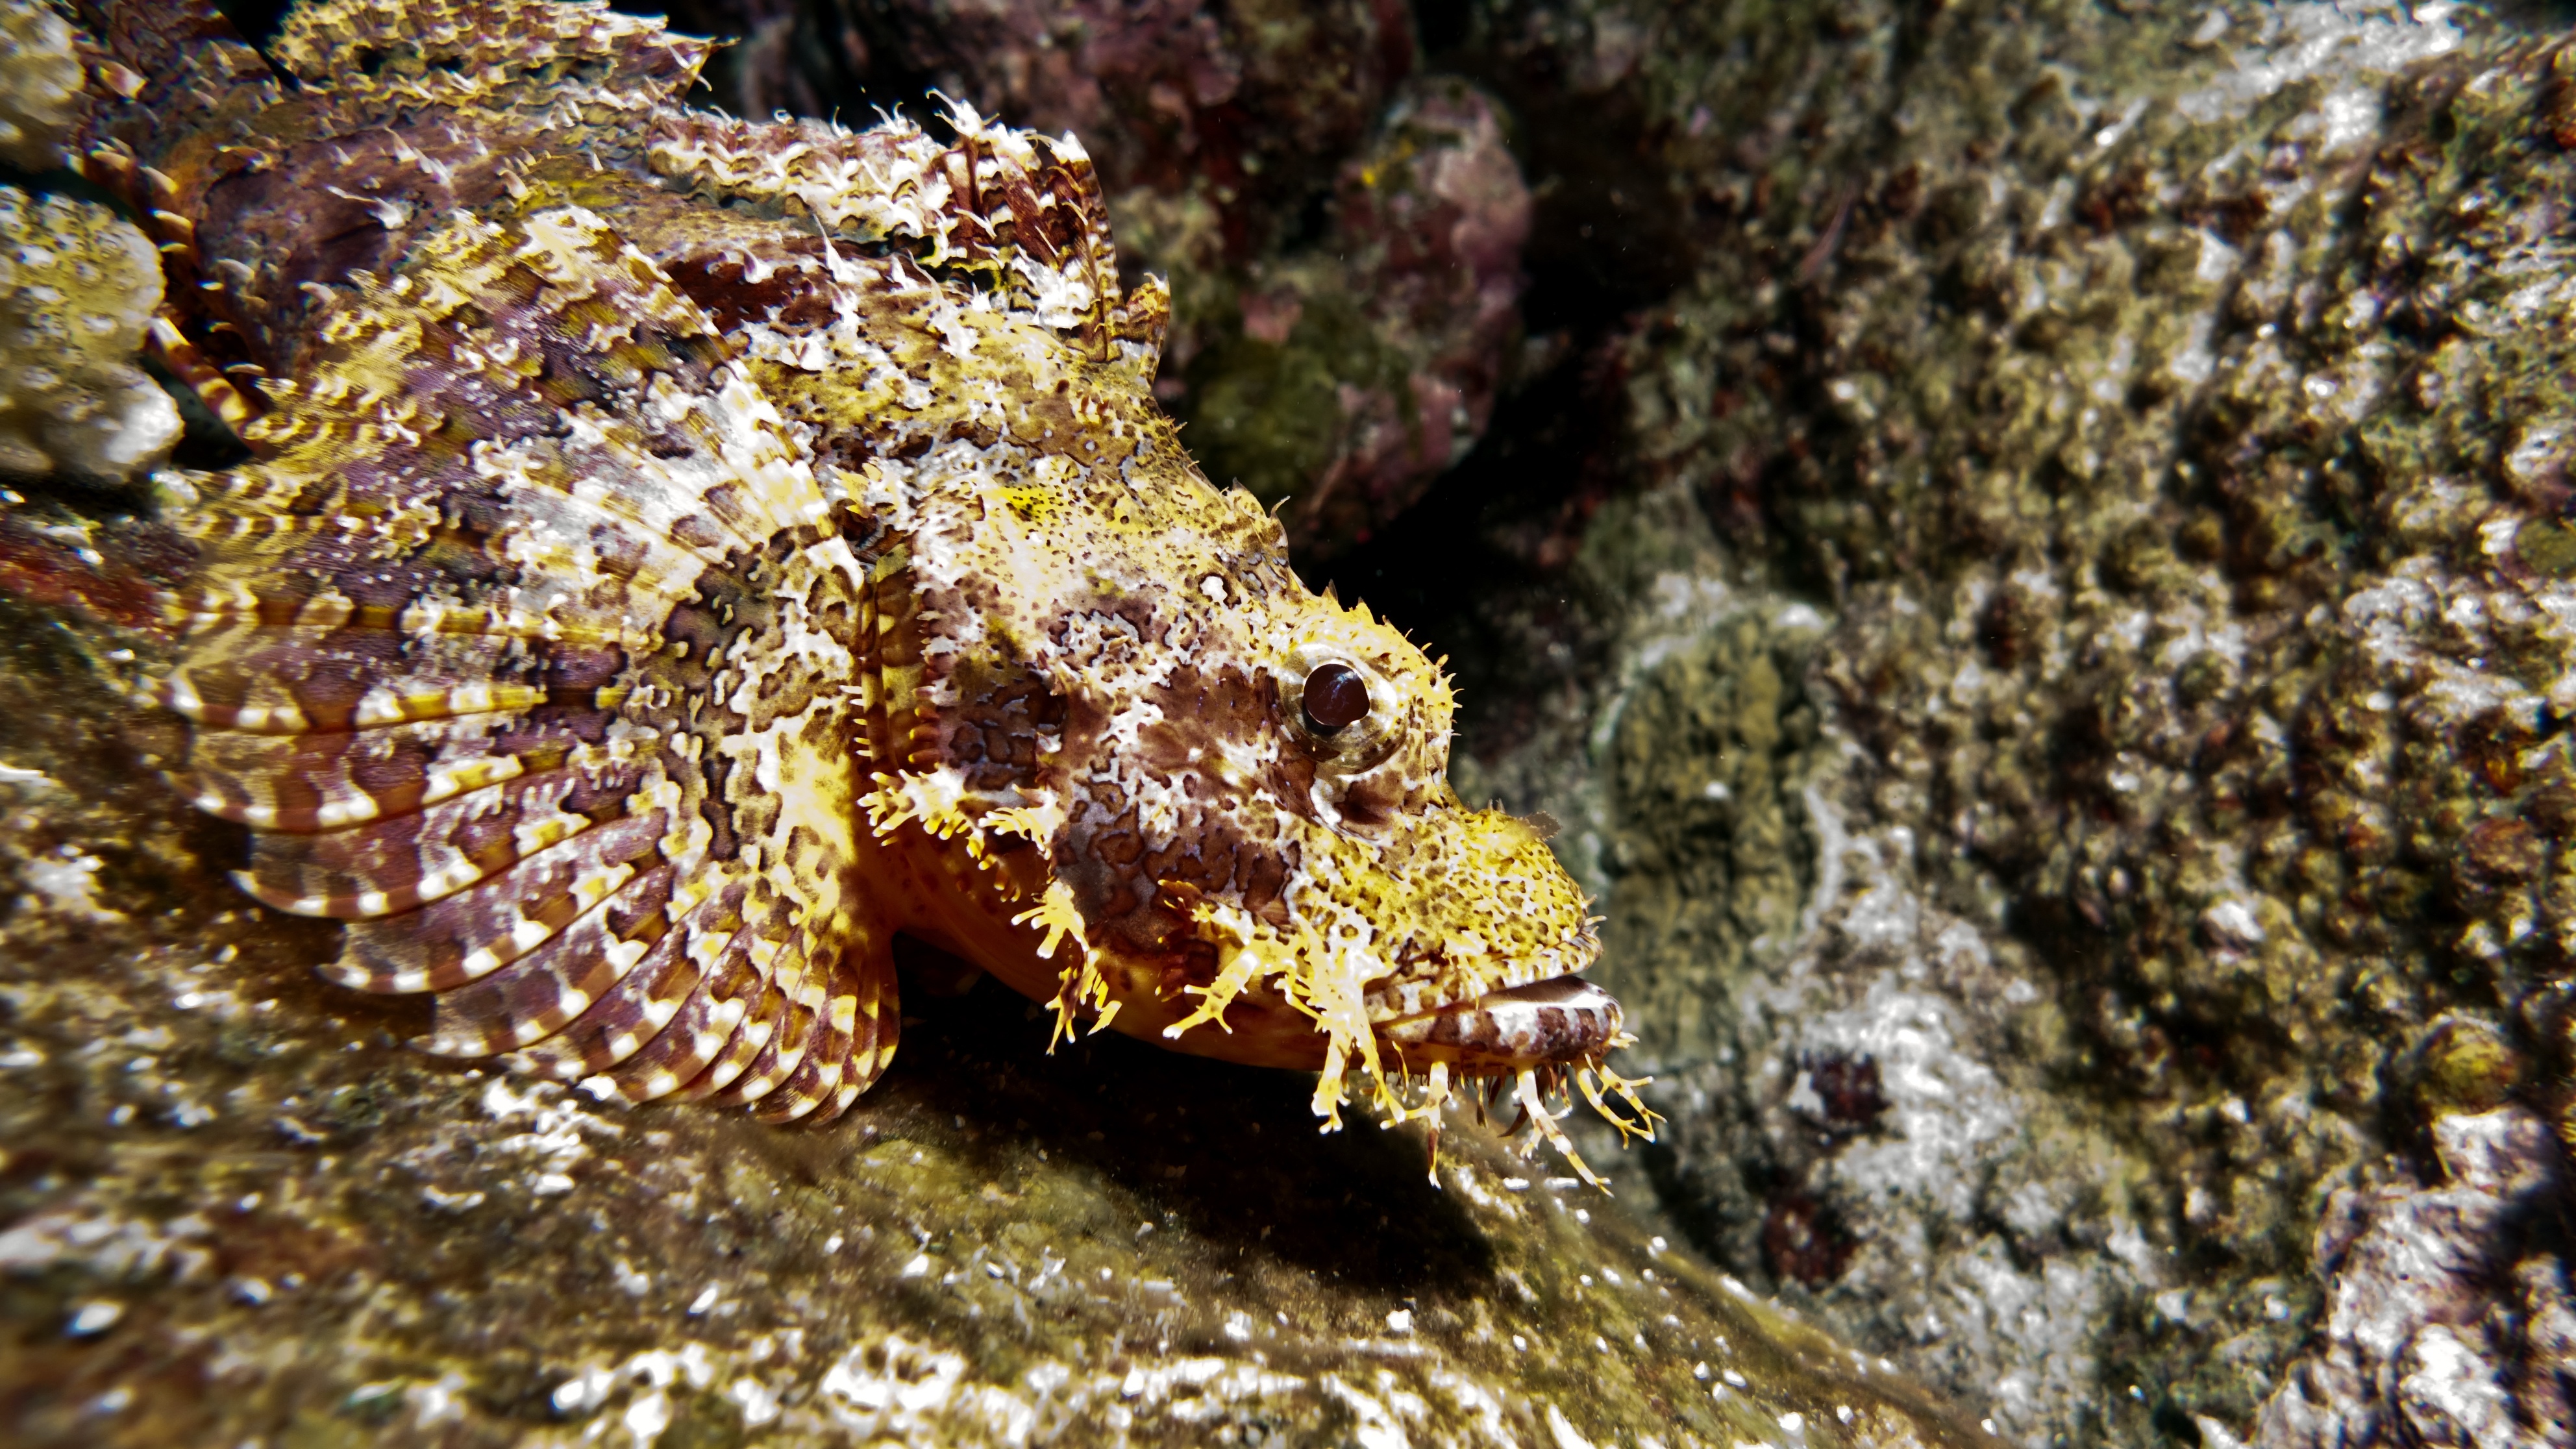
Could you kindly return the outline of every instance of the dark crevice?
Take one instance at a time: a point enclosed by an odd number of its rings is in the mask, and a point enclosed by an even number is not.
[[[998,1157],[1004,1139],[1026,1139],[1124,1185],[1221,1247],[1275,1254],[1311,1272],[1362,1289],[1464,1299],[1488,1290],[1495,1270],[1493,1248],[1455,1199],[1424,1180],[1424,1141],[1414,1132],[1349,1131],[1321,1134],[1309,1103],[1310,1078],[1179,1054],[1111,1032],[1045,1049],[1053,1025],[1046,1012],[989,977],[957,990],[967,971],[935,949],[911,943],[906,951],[905,1036],[895,1064],[868,1100],[880,1112],[915,1108],[975,1125]],[[1203,1118],[1191,1116],[1187,1103],[1212,1104]]]
[[[1535,202],[1520,306],[1533,370],[1507,388],[1482,439],[1404,514],[1329,561],[1300,560],[1301,572],[1318,589],[1330,582],[1344,600],[1363,600],[1436,656],[1446,655],[1461,688],[1460,734],[1468,753],[1490,753],[1522,737],[1559,692],[1599,661],[1579,646],[1589,611],[1567,576],[1583,526],[1622,480],[1617,468],[1619,418],[1612,344],[1638,317],[1684,284],[1698,267],[1698,234],[1688,208],[1673,204],[1662,139],[1637,97],[1574,92],[1539,59],[1503,55],[1475,34],[1465,7],[1416,6],[1427,69],[1464,76],[1498,96],[1510,118],[1510,140]]]
[[[277,32],[293,0],[212,0],[213,6],[232,26],[241,39],[252,46],[264,49]]]

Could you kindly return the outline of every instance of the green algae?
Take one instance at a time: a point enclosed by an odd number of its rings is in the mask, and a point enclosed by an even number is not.
[[[1300,298],[1297,319],[1286,336],[1274,341],[1246,334],[1241,327],[1241,290],[1229,293],[1227,310],[1209,328],[1217,338],[1192,361],[1188,376],[1194,380],[1187,406],[1193,455],[1212,477],[1245,487],[1272,508],[1298,498],[1327,469],[1343,441],[1345,412],[1341,397],[1344,385],[1401,398],[1406,358],[1378,341],[1336,262],[1309,260],[1272,281]]]
[[[1804,673],[1806,638],[1745,616],[1712,629],[1657,665],[1623,701],[1606,765],[1620,828],[1603,865],[1612,877],[1601,978],[1634,1016],[1646,1052],[1665,1059],[1705,1057],[1717,1050],[1715,996],[1733,983],[1705,972],[1704,962],[1740,961],[1791,940],[1812,882],[1814,851],[1795,801],[1796,786],[1812,773],[1818,731],[1814,708],[1788,683]]]

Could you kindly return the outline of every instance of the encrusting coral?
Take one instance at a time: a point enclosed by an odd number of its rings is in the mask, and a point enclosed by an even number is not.
[[[32,478],[61,472],[96,482],[120,482],[159,460],[179,436],[181,420],[172,399],[134,363],[162,297],[161,274],[154,247],[135,226],[100,204],[59,196],[35,196],[14,186],[0,185],[0,473]]]
[[[60,143],[78,117],[84,75],[69,23],[43,0],[0,0],[0,162],[26,172],[44,171],[61,164]]]

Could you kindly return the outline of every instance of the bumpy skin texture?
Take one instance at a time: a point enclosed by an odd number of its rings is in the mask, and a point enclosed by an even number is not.
[[[1618,1008],[1579,984],[1492,998],[1582,970],[1598,950],[1581,896],[1528,825],[1460,807],[1444,781],[1452,698],[1441,674],[1397,632],[1300,587],[1269,515],[1205,482],[1149,394],[1167,302],[1158,282],[1122,292],[1091,168],[1078,144],[989,126],[961,105],[949,147],[898,121],[859,135],[814,122],[754,126],[676,106],[706,47],[601,8],[526,0],[354,1],[296,10],[263,61],[194,15],[145,6],[94,17],[136,103],[100,108],[91,172],[144,193],[204,314],[175,327],[208,376],[228,354],[256,464],[205,481],[191,515],[204,565],[181,601],[189,645],[156,698],[194,721],[198,803],[257,832],[244,886],[275,908],[350,922],[333,981],[371,991],[437,993],[430,1051],[609,1083],[630,1099],[709,1098],[780,1120],[836,1116],[882,1071],[896,1044],[893,938],[907,932],[963,955],[1059,1012],[1210,1055],[1322,1071],[1315,1107],[1332,1122],[1353,1078],[1395,1118],[1435,1109],[1454,1072],[1503,1081],[1555,1138],[1541,1095],[1573,1077],[1598,1104]],[[1297,691],[1328,661],[1360,671],[1371,711],[1329,735],[1304,720]]]

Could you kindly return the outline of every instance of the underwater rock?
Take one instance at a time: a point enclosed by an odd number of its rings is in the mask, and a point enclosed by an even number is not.
[[[58,196],[36,197],[14,186],[0,185],[0,473],[32,479],[60,472],[93,483],[120,483],[161,460],[180,434],[180,416],[171,398],[134,362],[163,293],[155,248],[134,225],[99,204]]]
[[[2560,1152],[2547,1125],[2525,1109],[2506,1107],[2483,1113],[2444,1115],[2430,1129],[2445,1185],[2340,1191],[2329,1200],[2314,1259],[2330,1275],[2322,1347],[2296,1362],[2264,1409],[2255,1442],[2295,1449],[2390,1442],[2483,1447],[2524,1442],[2523,1417],[2545,1443],[2568,1443],[2568,1330],[2573,1326],[2561,1262],[2545,1249],[2524,1258],[2526,1229],[2546,1198],[2560,1186]]]
[[[1569,530],[1567,571],[1399,614],[1433,639],[1556,639],[1564,648],[1480,655],[1458,648],[1476,793],[1563,817],[1566,860],[1608,902],[1603,980],[1637,1009],[1672,1132],[1630,1177],[1720,1262],[1972,1402],[2015,1442],[2227,1443],[2253,1436],[2351,1284],[2316,1245],[2330,1201],[2441,1180],[2430,1122],[2515,1107],[2568,1140],[2575,925],[2567,721],[2576,702],[2576,536],[2564,524],[2576,266],[2564,244],[2576,53],[2491,14],[2394,5],[1678,8],[1583,2],[1478,6],[1477,35],[1503,63],[1645,99],[1668,207],[1701,234],[1694,279],[1593,361],[1621,414],[1624,492],[1544,517]],[[2563,1400],[2547,1354],[2448,1326],[2360,1389],[2414,1437],[2541,1434]],[[2566,1267],[2547,1235],[2506,1271],[2545,1325]],[[1396,573],[1419,531],[1354,562]]]

